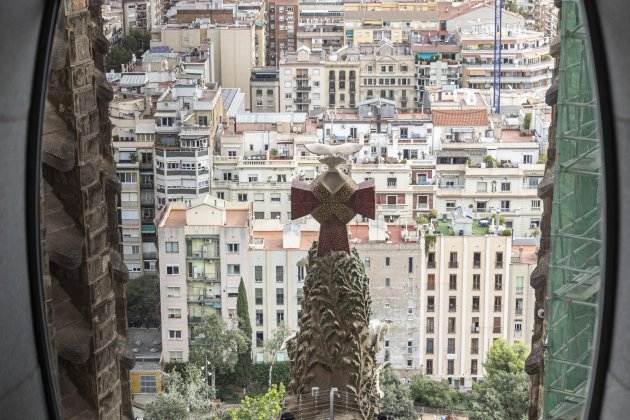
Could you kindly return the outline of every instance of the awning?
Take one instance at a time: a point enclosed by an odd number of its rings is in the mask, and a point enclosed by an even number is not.
[[[142,224],[141,229],[141,233],[146,234],[152,234],[156,233],[156,230],[155,225],[151,224]]]

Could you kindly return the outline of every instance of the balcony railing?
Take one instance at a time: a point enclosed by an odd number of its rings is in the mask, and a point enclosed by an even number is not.
[[[219,258],[218,252],[216,251],[202,250],[198,251],[192,251],[187,253],[187,258],[190,259],[214,259]]]
[[[480,327],[478,326],[471,326],[471,333],[479,333],[480,331]]]
[[[448,266],[450,268],[458,268],[458,261],[449,261]]]

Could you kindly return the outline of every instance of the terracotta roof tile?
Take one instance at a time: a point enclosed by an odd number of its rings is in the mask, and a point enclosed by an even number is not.
[[[434,110],[432,114],[433,116],[433,124],[436,126],[488,126],[488,117],[486,109],[463,109],[461,110],[457,109],[455,110]]]

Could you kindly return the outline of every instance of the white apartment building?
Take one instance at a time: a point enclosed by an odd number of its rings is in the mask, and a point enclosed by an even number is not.
[[[529,93],[533,91],[541,95],[550,85],[554,63],[549,54],[549,40],[545,37],[544,33],[522,29],[504,31],[502,35],[502,45],[501,88],[508,90],[521,90]],[[469,32],[459,32],[463,72],[462,86],[478,89],[491,89],[493,82],[493,40],[492,25],[475,29]]]
[[[295,53],[287,52],[279,61],[280,101],[280,112],[301,112],[318,111],[327,106],[326,102],[327,96],[324,60],[320,52],[312,52],[308,47],[302,46]]]
[[[193,80],[179,80],[159,98],[154,118],[156,122],[155,167],[155,183],[156,201],[158,209],[162,209],[167,202],[182,201],[189,203],[200,195],[209,192],[212,167],[212,149],[222,113],[221,91],[202,88]]]
[[[191,334],[191,326],[200,321],[205,314],[216,311],[227,320],[236,319],[236,303],[240,278],[245,275],[247,256],[250,205],[231,203],[206,194],[189,207],[179,202],[170,204],[160,220],[158,229],[160,268],[160,288],[162,331],[162,362],[188,360],[190,348],[194,338]]]

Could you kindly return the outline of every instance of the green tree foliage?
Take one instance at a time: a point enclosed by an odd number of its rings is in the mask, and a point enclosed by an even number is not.
[[[494,342],[488,353],[487,359],[484,365],[487,375],[491,375],[497,372],[518,373],[523,372],[528,349],[522,342],[518,341],[512,345],[508,344],[504,339],[497,339]]]
[[[237,329],[233,330],[228,329],[221,317],[215,313],[211,313],[204,318],[202,322],[194,326],[192,331],[193,341],[191,344],[191,360],[199,366],[203,366],[210,370],[211,373],[213,393],[216,393],[216,376],[217,370],[222,371],[233,371],[238,361],[238,354],[246,348],[250,339],[243,334],[243,332]],[[216,394],[212,394],[214,399]]]
[[[470,420],[520,420],[524,418],[527,412],[528,404],[528,398],[529,382],[527,374],[523,371],[514,373],[499,371],[488,376],[482,381],[473,385],[473,389],[470,394],[469,399],[469,415]]]
[[[136,279],[132,279],[128,282],[127,293],[127,313],[129,325],[133,327],[158,327],[160,324],[160,296],[159,277],[151,275],[145,275]]]
[[[523,124],[523,129],[525,130],[529,130],[531,125],[532,114],[530,113],[526,113],[524,117]]]
[[[404,386],[391,368],[387,367],[381,372],[380,379],[380,386],[383,393],[381,400],[381,414],[385,415],[388,419],[399,420],[417,420],[417,414],[408,387]]]
[[[132,57],[132,53],[125,47],[121,45],[116,45],[111,47],[108,53],[105,58],[105,67],[107,71],[111,71],[120,72],[122,64],[126,64],[130,62]]]
[[[120,44],[112,46],[105,58],[105,66],[107,71],[112,71],[121,72],[121,64],[128,64],[132,58],[132,54],[136,54],[136,58],[140,59],[143,53],[150,48],[150,41],[151,35],[146,31],[134,28],[130,30],[126,37],[122,40]]]
[[[144,417],[145,420],[187,420],[189,416],[185,400],[179,395],[175,393],[162,393],[158,395],[157,399],[146,406]]]
[[[410,388],[411,395],[415,403],[425,407],[438,408],[449,408],[455,397],[452,393],[456,392],[449,387],[448,381],[439,381],[431,379],[421,375],[412,377]]]
[[[270,387],[272,384],[272,379],[273,369],[276,362],[277,353],[282,350],[282,346],[285,340],[288,335],[288,329],[284,323],[275,329],[272,335],[269,339],[265,341],[264,346],[265,351],[267,354],[269,365],[268,386]]]
[[[238,361],[235,370],[235,375],[241,387],[246,386],[249,382],[252,364],[251,351],[252,353],[251,345],[252,329],[249,315],[248,302],[245,285],[243,279],[241,278],[238,291],[238,295],[236,309],[238,320],[238,328],[248,340],[247,345],[241,349],[238,354]]]
[[[205,372],[199,367],[190,363],[185,363],[179,369],[173,370],[165,376],[165,387],[166,393],[179,395],[182,398],[191,413],[203,413],[207,412],[211,409],[212,397],[212,389],[208,384]]]
[[[500,339],[495,341],[488,354],[488,358],[484,366],[486,373],[484,380],[473,385],[473,389],[468,399],[470,419],[475,420],[487,419],[492,420],[521,420],[526,415],[528,404],[528,397],[529,383],[527,375],[524,370],[527,348],[521,342],[517,342],[513,345],[509,345],[505,340]]]
[[[263,395],[252,397],[245,397],[238,408],[229,411],[231,420],[262,420],[275,419],[280,415],[282,408],[282,403],[285,393],[285,389],[283,385],[274,385]]]

